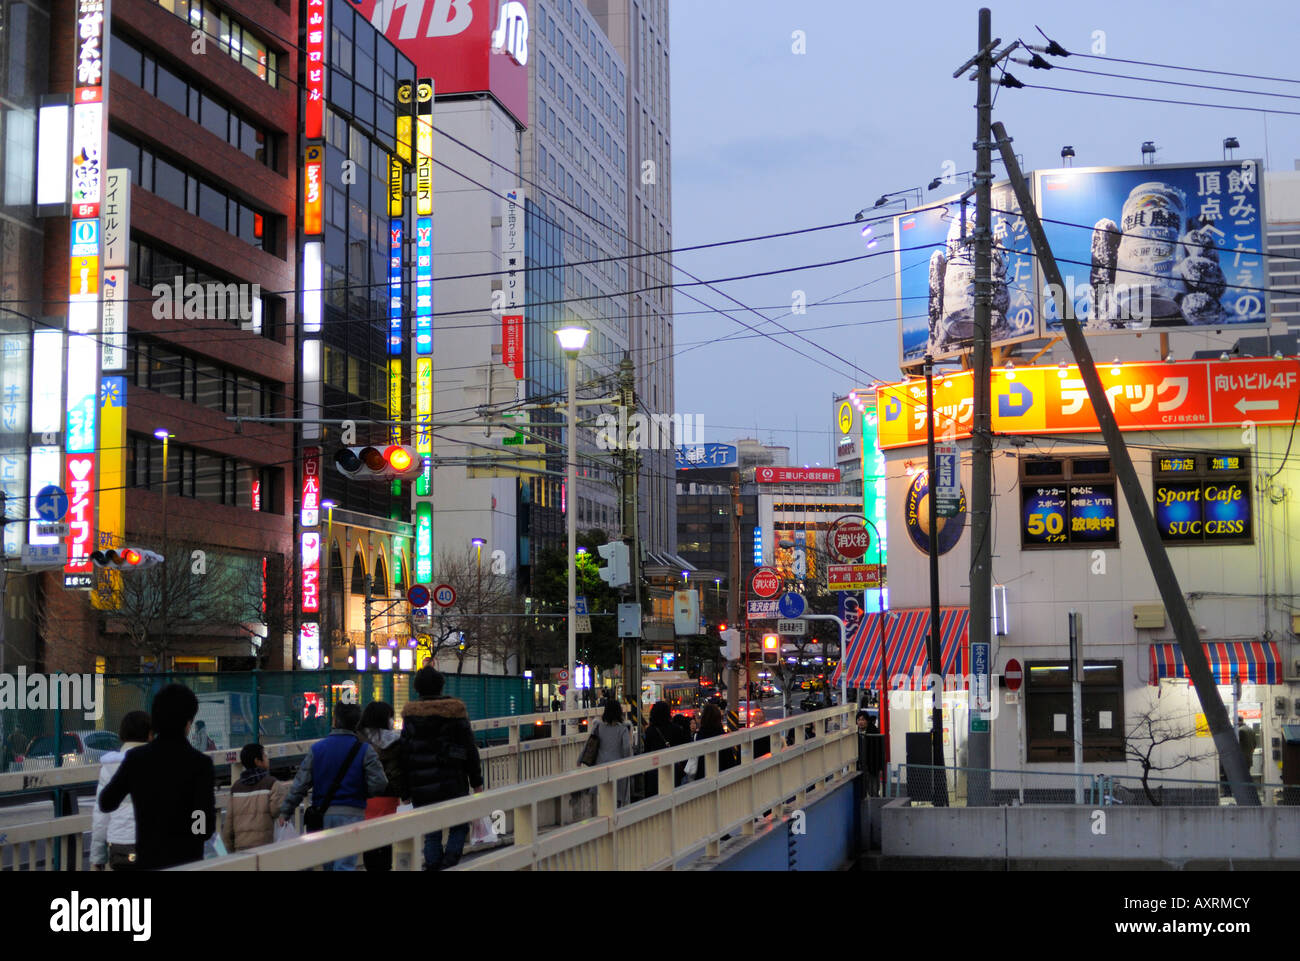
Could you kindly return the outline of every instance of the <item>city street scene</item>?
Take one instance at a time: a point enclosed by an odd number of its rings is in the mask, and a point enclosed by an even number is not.
[[[103,873],[173,870],[225,894],[224,871],[587,872],[1246,871],[1300,869],[1300,527],[1300,204],[1300,12],[1279,0],[1227,13],[1214,3],[933,5],[924,12],[845,0],[0,0],[0,531],[0,874],[47,872],[32,924],[55,933],[146,933],[148,896],[109,906]],[[1257,934],[1240,889],[1168,891],[1143,883],[1101,905],[1110,932]]]

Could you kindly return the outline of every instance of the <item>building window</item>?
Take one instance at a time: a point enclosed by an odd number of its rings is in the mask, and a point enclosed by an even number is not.
[[[1112,547],[1118,544],[1118,509],[1115,476],[1108,456],[1081,455],[1072,457],[1029,456],[1020,459],[1021,505],[1021,547],[1028,549],[1063,547]]]
[[[266,44],[248,32],[239,21],[235,20],[206,0],[153,0],[163,9],[189,22],[193,29],[199,30],[216,41],[219,47],[233,59],[273,88],[278,85],[277,54],[268,50]]]
[[[1068,661],[1032,661],[1026,663],[1025,694],[1027,762],[1067,762],[1073,760],[1073,710],[1071,672]],[[1123,666],[1121,661],[1085,661],[1082,688],[1083,758],[1085,762],[1121,761],[1125,760]]]
[[[1212,544],[1249,544],[1253,542],[1250,455],[1246,450],[1220,452],[1182,452],[1156,453],[1152,456],[1154,515],[1163,541],[1181,545]]]

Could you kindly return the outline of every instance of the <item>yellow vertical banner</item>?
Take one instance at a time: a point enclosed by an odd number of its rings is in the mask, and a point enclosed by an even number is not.
[[[432,443],[431,426],[433,397],[432,357],[417,357],[416,362],[416,430],[415,439],[417,453],[424,456],[432,455]]]
[[[389,391],[388,414],[390,420],[399,421],[403,420],[402,357],[390,357],[388,362],[389,368]],[[402,426],[396,423],[391,428],[390,438],[392,444],[402,444]]]
[[[99,488],[97,538],[98,550],[122,546],[125,542],[125,486],[126,402],[127,384],[124,376],[104,376],[100,386],[99,460]],[[121,605],[121,576],[119,572],[105,569],[100,572],[101,578],[91,596],[92,603],[97,609],[116,610]]]

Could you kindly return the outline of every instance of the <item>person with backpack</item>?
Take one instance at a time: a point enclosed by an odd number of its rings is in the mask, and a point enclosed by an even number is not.
[[[92,839],[90,861],[94,870],[110,869],[114,871],[133,870],[137,869],[136,836],[134,806],[123,806],[110,815],[101,811],[97,802],[92,817]],[[116,774],[128,751],[147,743],[150,739],[150,718],[147,712],[137,710],[126,713],[119,727],[119,735],[123,743],[120,751],[106,753],[101,757],[97,797]]]
[[[286,823],[308,792],[312,791],[312,801],[303,822],[307,831],[328,829],[357,823],[364,819],[367,798],[383,794],[388,784],[379,757],[374,748],[356,735],[361,709],[354,703],[338,703],[334,713],[334,726],[329,735],[314,743],[299,769],[280,811],[280,824]],[[324,870],[353,871],[357,866],[357,855],[351,855],[326,864]]]
[[[403,726],[399,743],[399,766],[407,794],[413,806],[418,808],[483,790],[484,782],[479,755],[464,701],[443,695],[445,676],[428,663],[415,674],[414,685],[420,700],[408,702],[402,710]],[[424,839],[424,870],[437,870],[452,867],[460,860],[469,830],[468,823],[450,828],[445,849],[441,831],[429,832]]]
[[[248,743],[240,751],[240,762],[245,771],[232,785],[221,834],[226,850],[230,853],[272,843],[276,817],[288,793],[289,784],[270,775],[269,762],[262,744]]]

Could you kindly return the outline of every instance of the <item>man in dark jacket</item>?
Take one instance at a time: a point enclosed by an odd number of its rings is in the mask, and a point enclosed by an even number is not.
[[[431,664],[416,672],[414,681],[419,700],[404,705],[400,750],[401,766],[413,807],[420,807],[468,795],[471,789],[481,792],[484,784],[479,756],[470,725],[466,705],[458,699],[442,696],[445,679]],[[455,866],[460,859],[468,832],[468,825],[457,825],[449,830],[445,852],[442,845],[442,831],[435,831],[425,836],[424,851],[426,871]]]
[[[151,713],[154,741],[127,752],[115,775],[99,794],[99,808],[106,813],[114,812],[129,794],[135,811],[137,866],[141,869],[161,869],[203,859],[205,842],[214,834],[216,819],[213,760],[193,748],[186,739],[199,709],[196,695],[183,685],[171,683],[158,692],[152,703]]]
[[[359,822],[364,819],[367,797],[381,795],[389,784],[378,755],[372,746],[358,738],[356,731],[362,710],[354,703],[339,703],[334,712],[334,728],[328,736],[316,742],[304,758],[280,811],[280,824],[285,823],[310,789],[312,805],[321,806],[344,763],[355,746],[359,745],[324,813],[323,826],[326,830]],[[356,870],[357,856],[353,855],[326,864],[323,869],[337,871]]]

